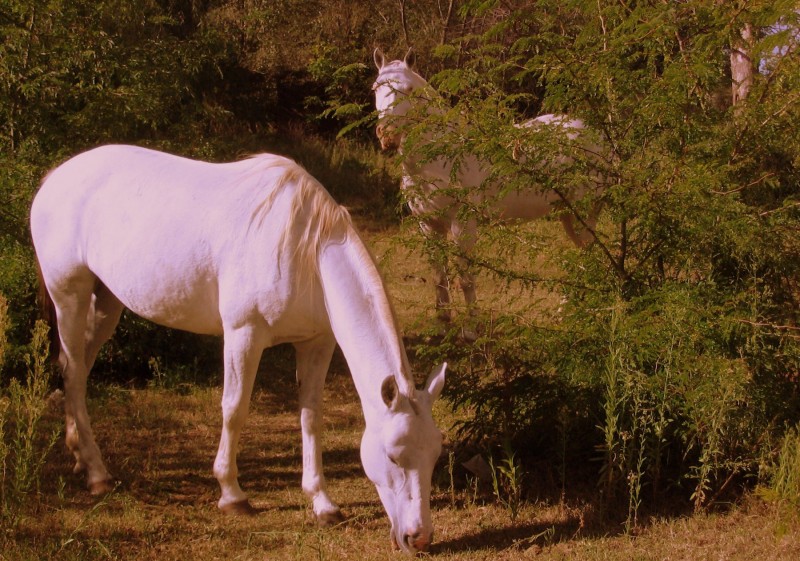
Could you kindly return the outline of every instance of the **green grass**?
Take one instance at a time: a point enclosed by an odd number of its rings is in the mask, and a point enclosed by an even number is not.
[[[375,256],[395,307],[402,330],[407,335],[412,335],[435,321],[434,296],[434,277],[427,259],[423,256],[419,228],[413,219],[405,220],[399,227],[377,230],[373,224],[356,219],[362,232]],[[548,288],[543,282],[530,291],[517,286],[498,285],[492,277],[484,273],[478,275],[476,280],[478,301],[482,312],[489,319],[498,315],[515,314],[521,318],[536,318],[555,313],[561,302],[561,294]],[[563,234],[560,224],[555,221],[541,220],[523,226],[550,243],[556,244],[563,251],[571,251],[575,249]],[[512,266],[520,270],[531,269],[536,271],[537,276],[552,280],[558,279],[561,273],[556,264],[550,262],[542,255],[538,255],[529,263],[526,255],[517,255]],[[465,309],[464,300],[456,278],[451,278],[451,303],[456,313],[463,313]]]

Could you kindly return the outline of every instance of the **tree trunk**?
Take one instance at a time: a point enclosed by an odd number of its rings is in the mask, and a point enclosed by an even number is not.
[[[755,70],[753,62],[750,55],[752,50],[753,42],[753,34],[752,25],[748,23],[744,27],[741,32],[740,37],[732,43],[730,56],[732,81],[732,104],[735,106],[741,103],[747,96],[752,85]]]

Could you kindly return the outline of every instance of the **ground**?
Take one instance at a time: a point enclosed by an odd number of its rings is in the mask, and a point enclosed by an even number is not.
[[[309,503],[301,490],[301,441],[290,350],[268,354],[258,380],[239,455],[240,481],[260,513],[253,517],[225,517],[217,510],[218,486],[211,471],[221,426],[220,388],[187,386],[134,389],[96,383],[91,386],[91,413],[96,436],[112,474],[119,482],[114,492],[100,499],[89,496],[81,476],[71,474],[71,461],[60,439],[44,466],[40,491],[12,528],[4,528],[0,537],[0,561],[133,559],[138,560],[340,560],[356,558],[368,561],[403,557],[390,548],[388,521],[375,490],[363,474],[358,453],[363,422],[358,399],[341,356],[336,355],[325,391],[325,466],[331,494],[348,518],[340,527],[319,529],[313,521]],[[619,517],[606,515],[592,483],[565,487],[524,503],[516,518],[493,498],[490,485],[469,480],[464,470],[450,464],[447,449],[435,473],[432,503],[435,539],[430,556],[443,560],[654,560],[800,560],[800,513],[795,506],[763,500],[755,492],[713,512],[694,514],[682,510],[658,513],[627,533]],[[372,231],[366,234],[382,268],[406,334],[415,331],[417,322],[431,321],[433,292],[424,260],[389,238],[396,234]],[[440,426],[452,439],[453,412],[440,400],[434,411]],[[488,299],[486,306],[505,306],[516,297],[508,290],[502,297]],[[47,427],[59,427],[62,414],[54,408],[47,414]],[[558,305],[558,297],[551,297],[549,305]]]
[[[293,384],[286,372],[275,374],[271,383],[264,377],[256,390],[239,457],[242,484],[261,513],[254,517],[225,517],[216,508],[218,486],[210,471],[220,430],[219,388],[205,388],[180,391],[155,388],[130,390],[113,387],[95,393],[92,410],[97,437],[119,487],[101,500],[88,496],[81,477],[70,474],[70,457],[59,447],[45,467],[40,507],[23,518],[13,539],[7,539],[0,560],[48,559],[227,560],[351,559],[355,553],[363,560],[398,558],[389,545],[388,522],[374,489],[363,474],[357,451],[363,422],[357,397],[349,378],[338,363],[326,389],[326,471],[332,495],[349,518],[341,527],[318,529],[313,521],[309,505],[300,488],[300,435]],[[624,560],[749,560],[756,559],[794,560],[800,558],[800,514],[791,508],[751,496],[721,512],[657,518],[628,534],[621,525],[604,520],[590,494],[526,504],[513,522],[509,511],[494,502],[488,489],[469,486],[458,472],[451,482],[446,458],[439,466],[432,503],[436,542],[430,555],[443,560],[595,559]],[[451,415],[440,405],[435,412],[444,426]]]

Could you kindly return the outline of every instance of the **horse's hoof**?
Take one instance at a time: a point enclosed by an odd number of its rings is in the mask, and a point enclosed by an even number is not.
[[[105,480],[99,481],[88,484],[90,495],[95,496],[99,496],[107,494],[114,490],[114,486],[110,478]]]
[[[257,514],[258,510],[251,506],[251,505],[247,499],[225,505],[219,508],[224,515],[244,516],[253,516]]]
[[[333,527],[343,523],[346,519],[339,509],[333,511],[320,513],[317,517],[317,522],[319,526],[324,528]]]

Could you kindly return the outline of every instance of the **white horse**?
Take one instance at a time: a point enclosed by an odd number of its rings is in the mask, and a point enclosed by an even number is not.
[[[420,221],[424,236],[447,239],[449,235],[458,246],[461,254],[458,270],[460,283],[468,309],[472,310],[476,301],[475,284],[468,257],[476,241],[477,220],[458,217],[463,205],[459,200],[469,200],[477,205],[490,204],[493,216],[506,220],[529,220],[543,217],[555,209],[561,209],[560,218],[567,234],[579,248],[594,240],[594,230],[600,205],[596,203],[586,217],[564,210],[573,208],[570,202],[602,187],[599,178],[563,191],[552,189],[513,190],[501,196],[501,188],[498,184],[486,185],[490,172],[475,155],[466,155],[459,163],[454,177],[454,163],[443,157],[427,159],[410,150],[405,150],[407,125],[405,118],[412,109],[412,103],[419,102],[424,95],[436,95],[426,81],[414,71],[411,49],[402,61],[396,60],[387,63],[381,49],[375,49],[374,61],[379,73],[373,87],[379,120],[376,131],[382,150],[397,149],[401,152],[403,176],[401,186],[405,192],[411,211]],[[568,140],[575,140],[585,127],[582,121],[561,115],[544,115],[523,123],[520,127],[541,130],[551,126],[565,132]],[[436,305],[440,319],[448,321],[450,299],[446,258],[436,256],[431,258],[436,274]],[[421,145],[437,142],[433,132],[427,131],[417,140]],[[560,155],[547,164],[562,168],[571,160],[565,155]],[[597,148],[584,142],[584,149],[597,155]],[[465,197],[453,197],[454,190],[461,190]],[[433,112],[437,109],[427,104],[424,111]],[[426,92],[415,100],[413,92]],[[580,228],[576,231],[576,220]]]
[[[169,327],[224,336],[223,428],[213,471],[222,490],[218,505],[223,512],[252,514],[253,510],[237,479],[236,453],[260,357],[264,348],[289,341],[296,348],[303,448],[303,488],[321,525],[341,521],[340,508],[328,497],[321,462],[321,391],[336,342],[342,347],[362,403],[366,424],[360,453],[366,474],[375,485],[391,522],[392,544],[412,552],[427,550],[432,539],[430,495],[432,473],[441,449],[441,435],[432,418],[432,405],[444,385],[445,364],[432,373],[424,389],[417,391],[392,309],[375,264],[346,213],[307,172],[289,159],[265,154],[234,163],[217,164],[195,161],[132,146],[106,146],[80,154],[49,173],[36,196],[31,211],[31,229],[42,278],[58,323],[54,327],[65,388],[66,444],[76,458],[76,471],[85,470],[92,494],[108,492],[111,479],[92,433],[85,400],[87,377],[101,345],[109,339],[125,306],[144,318]]]

